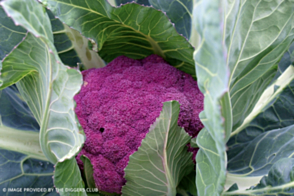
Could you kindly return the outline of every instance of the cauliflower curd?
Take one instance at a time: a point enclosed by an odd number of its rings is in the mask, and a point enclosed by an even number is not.
[[[90,69],[82,72],[84,83],[79,94],[74,97],[77,104],[75,111],[80,123],[83,128],[86,135],[86,140],[83,148],[77,158],[80,167],[83,168],[80,156],[85,155],[89,158],[93,166],[95,183],[99,190],[111,193],[120,193],[122,187],[125,183],[124,174],[124,169],[127,165],[129,160],[129,156],[137,150],[150,127],[159,115],[165,101],[176,100],[180,103],[180,112],[178,121],[178,125],[184,128],[191,137],[195,137],[203,127],[198,116],[203,109],[203,96],[198,88],[197,83],[189,74],[184,73],[168,64],[160,57],[156,55],[152,55],[142,60],[134,60],[121,55],[103,68],[95,69]]]

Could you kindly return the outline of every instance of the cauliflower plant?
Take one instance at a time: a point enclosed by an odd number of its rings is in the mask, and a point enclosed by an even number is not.
[[[84,83],[79,94],[74,97],[77,104],[75,111],[86,135],[86,141],[77,159],[80,166],[82,168],[82,163],[79,157],[84,154],[89,158],[93,166],[95,183],[99,190],[111,193],[120,193],[122,187],[125,183],[124,174],[124,169],[127,165],[129,160],[129,156],[137,150],[150,127],[159,115],[165,101],[176,100],[180,103],[180,112],[178,121],[178,125],[183,127],[190,136],[195,137],[203,127],[198,116],[203,109],[203,96],[197,86],[197,82],[188,74],[182,72],[166,63],[162,58],[156,55],[152,55],[142,60],[134,60],[121,55],[103,68],[97,69],[90,69],[82,72]],[[196,152],[194,149],[194,158]]]

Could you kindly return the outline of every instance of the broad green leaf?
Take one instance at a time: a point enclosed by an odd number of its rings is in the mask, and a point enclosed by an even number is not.
[[[98,46],[98,52],[102,59],[108,62],[119,56],[124,55],[134,59],[140,59],[152,54],[156,54],[163,57],[167,62],[183,71],[195,76],[195,72],[193,58],[193,48],[185,38],[179,35],[167,17],[162,12],[150,7],[144,7],[135,3],[127,4],[117,8],[112,7],[107,1],[103,0],[92,1],[84,0],[41,0],[48,8],[66,24],[82,33],[85,36],[94,40]]]
[[[0,123],[4,126],[8,127],[12,127],[16,129],[20,129],[24,131],[32,131],[39,132],[39,126],[28,106],[23,99],[15,85],[13,85],[1,91],[0,92],[0,114],[1,118]]]
[[[193,5],[193,0],[159,0],[161,1],[155,0],[149,0],[150,3],[154,8],[159,9],[164,12],[175,26],[176,29],[178,33],[182,35],[188,39],[191,37],[192,23],[193,15],[192,17]]]
[[[276,129],[287,127],[294,124],[293,116],[294,114],[292,109],[294,100],[294,68],[291,64],[293,61],[292,53],[294,44],[292,44],[289,50],[284,55],[279,63],[279,72],[275,75],[279,78],[273,82],[269,88],[265,90],[259,101],[258,101],[253,110],[244,121],[242,125],[231,134],[232,136],[228,143],[228,172],[227,187],[237,182],[240,189],[245,189],[253,185],[261,179],[263,175],[267,174],[271,165],[275,163],[280,158],[289,157],[286,151],[281,152],[274,156],[270,154],[266,154],[263,150],[263,148],[258,147],[252,155],[251,151],[254,145],[258,144],[251,142],[256,139],[272,133]],[[276,144],[275,148],[271,146],[270,150],[274,150],[278,148],[287,148],[288,144],[271,142]],[[247,156],[246,160],[240,158],[241,164],[236,163],[237,160],[236,156]],[[260,154],[273,158],[257,159],[256,157],[260,157]],[[267,137],[262,139],[267,141]],[[254,161],[254,167],[252,166]]]
[[[199,32],[202,41],[198,49],[194,52],[194,57],[196,64],[196,69],[198,85],[205,97],[204,100],[204,111],[200,113],[200,118],[205,127],[199,134],[197,137],[197,144],[200,149],[199,150],[196,157],[196,182],[198,195],[220,195],[223,189],[225,183],[226,167],[226,151],[225,146],[226,138],[230,133],[230,129],[226,130],[227,125],[231,124],[230,113],[230,103],[226,95],[228,90],[228,83],[229,73],[225,61],[225,55],[226,49],[223,48],[221,31],[222,17],[220,10],[222,11],[221,2],[217,0],[202,0],[197,2],[197,5],[194,10],[193,14],[196,19],[197,32]],[[226,115],[226,119],[224,119],[222,115]]]
[[[294,66],[290,65],[279,78],[266,89],[259,98],[257,102],[254,106],[252,106],[253,109],[243,121],[243,123],[231,133],[231,137],[232,137],[238,134],[247,127],[250,122],[258,115],[263,112],[266,108],[273,100],[278,99],[278,95],[279,97],[282,91],[283,92],[285,88],[287,88],[290,83],[294,80]]]
[[[54,44],[59,56],[63,63],[72,67],[76,67],[78,64],[82,63],[87,69],[91,68],[95,68],[104,67],[105,64],[96,52],[88,48],[88,44],[89,40],[83,36],[77,31],[68,27],[67,25],[63,24],[60,20],[56,18],[50,10],[46,10],[50,19],[51,24],[54,38]]]
[[[185,176],[184,176],[179,185],[177,189],[177,194],[181,195],[182,196],[189,196],[194,195],[192,196],[197,196],[197,191],[195,181],[195,171],[194,169],[191,173]]]
[[[58,195],[55,191],[52,178],[53,174],[53,166],[50,162],[33,158],[28,155],[13,151],[6,150],[0,148],[0,195],[12,196],[19,195],[27,195],[29,196],[38,194],[39,195],[53,196]],[[12,191],[8,191],[9,187],[11,189],[21,189],[20,192]],[[40,190],[41,187],[44,190]],[[36,189],[36,192],[32,191]],[[28,190],[30,188],[33,190]]]
[[[259,136],[249,142],[234,146],[228,152],[228,174],[226,183],[227,187],[236,182],[242,191],[243,190],[257,183],[262,177],[268,173],[273,164],[284,158],[289,158],[293,157],[293,145],[294,125],[280,129],[271,130],[259,135]]]
[[[21,42],[26,35],[26,31],[27,32],[23,27],[17,26],[14,23],[12,19],[8,17],[2,7],[0,6],[0,53],[0,60],[1,60],[12,51],[14,47]]]
[[[192,28],[192,21],[193,17],[192,15],[193,7],[195,3],[194,0],[159,0],[161,1],[155,0],[134,0],[136,1],[130,0],[116,0],[114,4],[111,5],[119,5],[124,4],[130,2],[135,2],[142,5],[147,6],[151,6],[164,12],[175,26],[177,32],[187,38],[193,46],[197,46],[197,43],[194,41],[197,41],[198,36],[195,30],[195,28]]]
[[[284,53],[289,47],[294,37],[294,1],[288,1],[277,0],[269,1],[265,0],[257,1],[247,0],[243,1],[238,0],[234,1],[229,1],[227,7],[225,26],[225,42],[228,49],[227,57],[227,64],[229,65],[231,74],[229,82],[230,86],[230,93],[233,115],[233,131],[241,125],[243,121],[253,109],[260,97],[262,93],[267,87],[276,73],[277,63]]]
[[[236,196],[240,195],[244,196],[249,195],[258,195],[262,196],[275,195],[293,195],[294,193],[294,159],[292,158],[284,158],[282,159],[281,159],[273,165],[269,171],[268,175],[262,178],[259,184],[252,188],[248,190],[237,190],[229,192],[222,194],[225,196],[232,195]]]
[[[291,148],[290,144],[286,143],[281,137],[289,137],[289,134],[285,133],[279,136],[275,136],[274,139],[270,139],[270,135],[277,131],[275,129],[286,127],[294,124],[292,107],[293,109],[294,93],[294,81],[292,78],[292,82],[288,85],[284,87],[283,91],[279,94],[274,96],[263,110],[256,112],[258,114],[245,129],[233,136],[228,143],[228,170],[232,173],[234,173],[232,183],[237,182],[237,178],[240,186],[240,182],[245,188],[255,184],[253,183],[267,173],[271,164],[275,163],[280,158],[288,157],[293,151],[288,152],[283,148]],[[283,74],[287,73],[287,70],[292,67],[292,73],[289,78],[289,75],[284,78],[290,79],[292,74],[293,77],[294,71],[293,66],[290,66]],[[235,163],[240,156],[246,156],[246,161],[245,158],[239,159],[243,164]],[[262,139],[265,141],[270,140],[268,144],[261,143],[257,138]],[[270,149],[269,153],[263,152],[267,145],[271,145],[267,148]],[[248,177],[248,183],[244,184],[245,180],[244,176]],[[263,159],[260,159],[260,154],[261,154],[267,157]],[[254,154],[250,153],[253,147],[255,149]],[[263,145],[262,148],[255,147],[259,145]],[[280,150],[276,153],[272,152],[278,149]],[[283,81],[279,84],[286,84]],[[278,134],[282,134],[281,129]],[[258,168],[263,168],[260,172]],[[275,92],[273,88],[271,92]],[[291,137],[285,139],[291,139],[292,135]],[[251,142],[256,141],[255,144]]]
[[[8,17],[2,7],[0,7],[0,30],[1,34],[0,41],[0,58],[1,60],[13,50],[23,39],[26,35],[27,30],[20,26],[16,26],[11,18]],[[65,33],[64,26],[49,10],[47,10],[50,20],[54,36],[54,44],[63,63],[70,66],[77,66],[77,63],[80,61],[73,47],[73,45]]]
[[[239,174],[243,176],[262,176],[267,174],[271,166],[276,162],[281,159],[286,157],[290,158],[293,156],[294,140],[294,125],[292,125],[284,128],[269,130],[248,141],[247,143],[236,144],[236,147],[233,146],[232,149],[228,153],[228,171],[233,174]],[[251,130],[247,130],[248,132]]]
[[[185,130],[177,125],[180,106],[178,102],[173,101],[163,103],[163,108],[159,117],[151,127],[145,138],[143,139],[138,151],[131,155],[128,165],[125,169],[125,178],[127,181],[125,186],[123,186],[122,191],[123,195],[176,195],[176,189],[182,178],[193,170],[192,153],[187,151],[187,144],[190,140],[190,136],[185,131]]]
[[[1,91],[0,92],[0,171],[0,195],[7,195],[12,196],[18,194],[17,192],[8,191],[8,188],[22,188],[20,194],[33,195],[36,193],[27,189],[26,192],[23,188],[44,188],[48,189],[40,192],[40,195],[57,195],[53,188],[53,182],[52,178],[53,174],[53,166],[46,158],[42,152],[39,141],[38,125],[33,117],[26,104],[22,99],[14,85]]]
[[[54,184],[57,189],[57,193],[58,191],[61,196],[87,196],[85,188],[81,175],[80,170],[75,159],[75,157],[73,157],[62,162],[58,162],[55,167],[54,176]]]
[[[290,65],[282,74],[263,94],[260,98],[253,110],[246,118],[241,126],[233,132],[231,134],[233,140],[238,141],[238,143],[245,141],[248,141],[263,132],[277,128],[281,128],[290,125],[292,125],[294,121],[291,117],[293,116],[293,110],[289,109],[293,106],[294,94],[294,66]],[[243,137],[243,141],[241,141]],[[252,132],[248,133],[245,132]]]
[[[25,154],[29,157],[47,161],[47,159],[42,152],[39,141],[39,133],[38,131],[39,127],[28,107],[20,95],[15,86],[10,87],[0,91],[0,144],[0,148],[20,153]]]
[[[197,143],[200,148],[196,156],[196,183],[198,195],[219,195],[223,191],[223,187],[225,183],[225,156],[224,152],[220,152],[219,148],[216,142],[205,127],[197,136]]]
[[[67,35],[64,26],[60,20],[56,18],[50,10],[46,10],[47,13],[49,17],[51,23],[54,40],[54,45],[62,62],[66,65],[73,67],[77,66],[78,65],[76,64],[81,62],[74,48],[73,44]]]
[[[46,157],[53,163],[70,158],[77,154],[81,147],[84,141],[84,137],[79,131],[75,117],[74,109],[73,96],[79,91],[82,80],[81,74],[76,70],[67,68],[61,63],[53,44],[53,38],[50,21],[45,11],[39,3],[34,0],[23,1],[19,0],[2,1],[1,4],[6,12],[13,18],[15,22],[25,27],[29,32],[24,41],[5,58],[1,72],[1,79],[3,82],[2,89],[17,82],[17,86],[22,96],[26,101],[40,126],[40,141],[42,150]]]
[[[86,181],[85,181],[87,189],[88,188],[96,188],[96,187],[93,175],[93,165],[92,165],[90,160],[84,155],[83,155],[79,158],[82,160],[84,169],[83,168],[83,173]]]
[[[285,53],[281,59],[278,66],[278,70],[274,79],[272,80],[274,81],[288,68],[291,64],[294,65],[294,40],[291,45],[287,51]]]

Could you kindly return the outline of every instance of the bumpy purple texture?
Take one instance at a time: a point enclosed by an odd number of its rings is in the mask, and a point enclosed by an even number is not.
[[[77,160],[81,168],[83,167],[80,158],[81,155],[85,155],[90,159],[94,169],[94,179],[99,190],[112,193],[120,193],[122,187],[126,182],[123,177],[124,173],[124,169],[127,165],[129,160],[129,156],[137,150],[150,127],[159,115],[165,101],[176,100],[180,103],[180,112],[178,121],[178,125],[183,127],[192,137],[196,136],[203,126],[199,119],[198,115],[203,109],[203,96],[197,86],[197,82],[189,75],[180,71],[169,65],[160,57],[152,55],[142,60],[135,60],[122,56],[115,59],[104,68],[96,69],[90,69],[82,72],[84,83],[80,92],[75,98],[77,105],[75,111],[84,130],[87,138],[83,148],[77,158]],[[196,151],[193,152],[195,157]]]

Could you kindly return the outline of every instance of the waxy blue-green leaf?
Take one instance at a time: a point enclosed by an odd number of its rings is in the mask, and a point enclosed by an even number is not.
[[[57,196],[53,183],[53,165],[48,161],[41,160],[32,158],[28,155],[16,152],[3,149],[0,148],[0,195],[10,196],[21,195],[25,195],[29,196],[36,195],[36,191],[40,195],[53,196]],[[9,191],[9,189],[14,190],[20,190],[20,192],[14,191]]]
[[[195,77],[195,71],[193,57],[193,48],[185,38],[179,35],[167,17],[162,12],[150,7],[144,7],[135,3],[131,4],[127,4],[117,8],[112,7],[107,1],[103,0],[92,1],[86,0],[41,0],[61,21],[80,32],[85,36],[92,39],[97,43],[99,54],[107,63],[119,56],[124,55],[134,59],[140,59],[152,54],[156,54],[163,57],[167,62],[185,72],[190,74]]]
[[[12,86],[0,91],[0,172],[0,195],[14,196],[20,192],[16,192],[8,191],[8,188],[22,189],[20,194],[32,195],[36,194],[32,191],[26,190],[23,188],[47,188],[49,192],[45,191],[39,193],[45,195],[57,195],[53,188],[53,166],[46,158],[42,152],[39,141],[39,132],[38,134],[39,127],[26,104],[22,99],[15,86]]]
[[[262,93],[271,81],[275,74],[277,67],[277,63],[284,53],[289,47],[294,37],[294,1],[288,1],[277,0],[269,1],[265,0],[255,1],[247,0],[243,1],[237,0],[235,1],[229,1],[227,7],[225,26],[225,42],[228,49],[227,60],[227,64],[229,65],[231,74],[229,82],[233,116],[233,130],[237,129],[242,123],[247,116],[253,109]]]
[[[231,112],[229,96],[227,95],[229,74],[225,59],[226,48],[223,48],[221,27],[222,21],[222,15],[220,11],[224,9],[221,6],[221,2],[217,0],[199,0],[194,10],[193,14],[196,19],[197,32],[199,32],[202,41],[198,49],[197,48],[194,54],[194,58],[196,63],[196,69],[198,85],[205,97],[204,100],[204,111],[200,113],[200,118],[205,127],[199,134],[197,137],[197,144],[200,149],[199,150],[196,157],[196,182],[198,195],[204,196],[207,195],[219,195],[222,193],[226,177],[226,150],[225,148],[226,136],[230,135]],[[227,117],[224,119],[223,114]]]
[[[197,190],[195,182],[195,171],[194,169],[191,173],[183,177],[183,178],[177,188],[177,195],[182,196],[197,196]]]
[[[195,171],[194,169],[191,173],[185,176],[184,176],[179,185],[177,189],[179,196],[197,196],[197,194],[196,179]],[[196,138],[193,138],[190,143],[190,146],[194,148],[199,148],[196,143]]]
[[[294,65],[294,39],[288,50],[286,51],[278,64],[278,70],[273,80],[273,82],[276,81],[277,78],[288,68],[291,64]]]
[[[26,31],[27,32],[24,28],[20,26],[16,26],[11,18],[8,17],[2,7],[0,6],[0,53],[0,60],[1,60],[13,50],[13,48],[21,42],[26,35]]]
[[[59,19],[55,17],[51,11],[47,9],[48,16],[49,16],[52,28],[54,39],[54,44],[60,58],[64,64],[72,67],[76,67],[77,65],[82,63],[82,65],[88,69],[91,68],[95,68],[104,67],[105,65],[103,61],[95,51],[89,49],[88,44],[89,40],[83,36],[77,31],[68,27],[68,26],[62,23]]]
[[[19,24],[26,28],[29,32],[23,42],[7,56],[3,62],[0,79],[4,82],[0,88],[2,89],[17,82],[18,89],[30,108],[40,127],[40,141],[42,150],[46,157],[53,163],[67,159],[76,155],[80,149],[84,141],[84,136],[80,132],[75,118],[73,96],[79,91],[82,80],[81,74],[76,70],[67,68],[61,63],[57,53],[53,44],[53,38],[50,21],[45,11],[39,3],[34,0],[20,1],[22,0],[11,0],[1,2],[1,5],[8,14],[14,19],[14,22]]]
[[[65,28],[61,21],[56,18],[50,10],[46,10],[47,13],[49,17],[51,23],[53,35],[54,37],[54,45],[62,62],[66,65],[73,67],[77,66],[78,65],[76,64],[81,62],[75,50],[72,42],[67,35],[66,32]]]
[[[164,12],[168,16],[172,23],[174,23],[176,29],[178,33],[183,35],[184,36],[188,39],[190,39],[192,26],[192,22],[193,16],[192,17],[193,5],[193,0],[159,0],[161,1],[155,0],[149,0],[150,3],[154,8],[159,9]]]
[[[212,137],[205,127],[197,136],[197,142],[199,149],[196,156],[196,183],[198,195],[219,195],[223,191],[223,187],[225,183],[225,151],[222,152],[217,145],[216,141]]]
[[[250,150],[259,143],[251,143],[251,141],[264,136],[264,140],[270,140],[269,135],[274,129],[286,127],[293,124],[291,117],[292,112],[288,108],[292,106],[293,93],[290,86],[294,78],[294,66],[289,66],[291,63],[291,49],[288,49],[294,38],[294,28],[293,17],[294,1],[269,1],[244,1],[241,5],[240,1],[233,1],[228,4],[230,12],[226,12],[226,42],[229,51],[227,64],[228,62],[232,74],[230,80],[230,92],[233,111],[233,130],[230,141],[228,143],[228,171],[227,186],[237,182],[240,189],[248,188],[258,182],[268,172],[270,165],[277,161],[274,157],[284,158],[287,154],[281,153],[273,155],[272,150],[265,153],[263,148],[256,147],[254,154],[250,154]],[[271,146],[273,151],[279,148],[283,148],[285,144],[279,144],[275,143],[275,147]],[[236,156],[242,156],[244,160],[239,160],[243,163],[238,165]],[[265,159],[255,159],[262,154],[268,158]],[[276,63],[282,58],[279,65]],[[277,68],[280,72],[276,73]],[[256,154],[255,158],[252,156]],[[274,80],[271,79],[275,76]]]
[[[62,162],[58,162],[55,167],[54,176],[54,184],[57,189],[57,190],[61,196],[87,196],[85,188],[84,183],[81,176],[80,170],[75,159],[75,157],[73,157]]]
[[[233,135],[228,143],[229,148],[235,148],[235,145],[239,146],[250,141],[261,134],[275,129],[280,128],[286,127],[294,124],[294,118],[293,120],[294,112],[292,109],[294,105],[294,80],[289,84],[288,84],[282,92],[277,96],[273,98],[270,102],[250,123],[247,127],[240,132]]]
[[[269,169],[269,166],[279,159],[255,159],[255,165],[259,165],[259,168],[263,168],[263,172],[259,172],[256,168],[251,166],[252,162],[248,160],[254,157],[247,157],[247,161],[242,160],[242,164],[236,163],[236,156],[244,156],[250,154],[250,148],[252,148],[252,140],[254,140],[270,133],[276,129],[287,127],[294,124],[293,116],[294,112],[291,108],[293,108],[294,96],[294,68],[291,64],[293,61],[293,54],[294,44],[292,44],[288,51],[284,55],[279,63],[279,71],[276,75],[276,79],[272,83],[264,92],[262,96],[256,105],[253,111],[249,114],[240,127],[231,133],[231,138],[228,143],[228,158],[229,162],[228,169],[232,175],[230,175],[229,180],[233,183],[238,181],[236,180],[230,180],[239,178],[238,183],[248,187],[254,184],[255,181],[258,180],[257,175],[260,178],[267,173]],[[244,183],[244,179],[243,176],[250,176],[252,184]],[[272,156],[271,154],[267,154],[263,150],[254,152],[259,156],[259,154],[263,154],[268,157]],[[274,156],[281,158],[288,157],[287,153],[285,154],[282,152]],[[276,148],[286,148],[285,143],[280,143],[281,145],[276,144]],[[267,136],[264,140],[268,140]],[[246,172],[245,170],[250,171],[251,172]]]
[[[292,126],[294,123],[293,117],[294,113],[293,109],[294,95],[294,68],[290,63],[292,62],[291,49],[286,52],[279,64],[280,72],[276,75],[279,76],[264,93],[256,105],[255,109],[247,117],[242,125],[231,134],[232,136],[228,143],[228,177],[227,186],[237,182],[240,188],[247,188],[253,185],[262,178],[262,176],[268,173],[270,166],[280,159],[288,156],[293,152],[285,150],[291,148],[291,143],[283,141],[283,139],[292,139],[283,137],[289,137],[289,132],[285,133],[282,135],[273,136],[273,132],[276,132],[276,129]],[[270,143],[266,144],[260,141],[266,141]],[[280,129],[279,134],[284,133]],[[251,153],[253,147],[255,153]],[[278,150],[280,151],[278,153],[274,152]],[[267,158],[262,159],[263,156]],[[260,145],[263,145],[261,149]]]
[[[0,122],[5,126],[10,127],[17,129],[39,132],[39,126],[28,106],[23,99],[18,91],[18,90],[15,85],[13,85],[1,91],[0,92],[0,114],[1,118]]]
[[[1,60],[7,55],[23,40],[26,35],[27,30],[20,26],[16,26],[11,18],[8,17],[2,7],[0,7],[0,33],[1,31],[0,38],[0,58]],[[50,18],[51,25],[53,29],[54,37],[54,44],[63,63],[64,63],[70,66],[76,66],[78,62],[80,62],[79,58],[78,58],[76,53],[73,48],[71,42],[65,33],[63,24],[57,19],[54,16],[51,12],[47,10],[47,12]]]
[[[192,44],[195,42],[193,41],[197,35],[194,28],[192,28],[192,20],[193,18],[192,13],[194,4],[194,0],[159,0],[161,1],[155,0],[134,0],[136,1],[130,0],[115,0],[115,5],[119,6],[126,3],[131,2],[135,2],[142,5],[147,6],[151,6],[155,8],[160,10],[166,14],[171,21],[171,22],[175,24],[175,27],[178,33],[181,34],[188,39],[193,46],[197,46]]]
[[[83,155],[79,158],[82,160],[83,164],[83,172],[85,180],[86,186],[88,188],[96,188],[96,187],[93,175],[93,165],[92,165],[90,160],[89,159],[89,158],[84,155]]]
[[[32,115],[26,104],[22,99],[16,88],[13,86],[0,91],[0,144],[0,148],[24,154],[32,158],[36,158],[42,160],[47,160],[47,159],[42,152],[39,141],[39,127],[36,121]]]
[[[266,175],[273,164],[279,160],[283,158],[290,158],[293,156],[294,142],[294,123],[292,125],[284,128],[280,128],[271,130],[267,130],[263,133],[254,138],[250,138],[250,134],[246,139],[250,139],[245,143],[236,144],[236,147],[232,146],[228,153],[228,171],[232,174],[239,174],[243,176],[262,176]],[[251,130],[254,134],[254,130],[246,129],[248,134]]]
[[[258,195],[263,196],[276,195],[280,196],[285,195],[293,195],[294,193],[294,159],[292,158],[283,158],[276,162],[270,169],[268,175],[262,178],[259,184],[258,183],[255,187],[248,189],[250,190],[237,190],[225,193],[222,195],[227,196],[231,195],[235,196]]]
[[[61,60],[65,64],[69,66],[73,67],[77,66],[77,63],[81,63],[80,57],[84,66],[88,68],[96,67],[96,68],[100,67],[104,65],[97,53],[88,49],[87,44],[88,40],[80,35],[79,33],[73,33],[71,28],[65,28],[64,24],[63,24],[48,10],[46,10],[48,15],[50,19],[51,24],[54,38],[54,44]],[[26,31],[23,27],[15,25],[12,19],[8,17],[2,7],[0,7],[0,44],[0,58],[1,60],[13,50],[23,39],[26,35]],[[76,50],[79,54],[79,56],[76,52]],[[71,39],[70,41],[69,36]]]
[[[187,144],[191,139],[184,129],[177,125],[180,108],[179,103],[175,101],[163,102],[163,109],[153,125],[151,125],[150,130],[142,141],[141,145],[135,153],[131,155],[128,165],[125,169],[125,174],[126,184],[122,189],[123,195],[176,195],[176,189],[182,178],[193,170],[192,153],[187,151]]]

